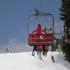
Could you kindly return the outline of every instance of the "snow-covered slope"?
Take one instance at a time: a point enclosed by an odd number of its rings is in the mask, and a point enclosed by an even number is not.
[[[31,52],[23,52],[19,53],[1,53],[0,56],[0,70],[70,70],[70,64],[68,62],[64,61],[63,54],[62,53],[54,52],[53,53],[53,54],[51,52],[50,51],[46,57],[43,57],[43,60],[39,60],[37,56],[35,57],[34,58],[31,54]],[[55,62],[54,64],[51,59],[51,55],[52,55],[54,56]]]

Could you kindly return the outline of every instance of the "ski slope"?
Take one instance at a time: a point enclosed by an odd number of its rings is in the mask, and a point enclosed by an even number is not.
[[[22,52],[20,53],[0,53],[0,70],[70,70],[70,64],[68,62],[64,61],[64,58],[62,53],[54,52],[53,53],[49,52],[48,51],[48,55],[45,57],[43,57],[43,60],[39,60],[39,59],[36,55],[36,57],[31,56],[31,52]],[[51,59],[51,55],[53,55],[55,60],[55,63],[53,63]]]

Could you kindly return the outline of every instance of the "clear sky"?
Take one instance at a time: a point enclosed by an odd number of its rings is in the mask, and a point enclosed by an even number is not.
[[[23,43],[27,43],[27,34],[28,32],[27,27],[28,23],[27,25],[28,20],[28,16],[34,13],[34,8],[36,8],[41,9],[39,8],[40,4],[40,2],[39,4],[40,0],[0,0],[0,47],[1,47],[9,42],[9,41],[14,40],[15,40],[21,43],[22,42]],[[60,10],[59,9],[61,5],[61,0],[42,0],[42,7],[43,11],[50,13],[52,13],[54,15],[56,27],[57,25],[59,27],[61,24],[62,23],[59,17],[60,17],[59,13],[60,15]]]

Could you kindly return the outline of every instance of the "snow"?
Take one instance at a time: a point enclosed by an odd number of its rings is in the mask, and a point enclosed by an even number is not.
[[[48,52],[48,55],[45,57],[43,57],[43,60],[40,60],[37,56],[35,57],[31,55],[31,52],[22,52],[18,53],[0,53],[0,70],[70,70],[70,65],[66,60],[65,62],[64,57],[62,53],[56,52]],[[52,54],[54,57],[55,63],[52,62],[51,58]]]

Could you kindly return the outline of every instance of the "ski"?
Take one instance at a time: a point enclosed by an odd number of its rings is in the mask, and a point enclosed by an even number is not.
[[[42,57],[41,56],[37,57],[37,56],[30,54],[32,53],[26,53],[40,60],[42,60]]]

